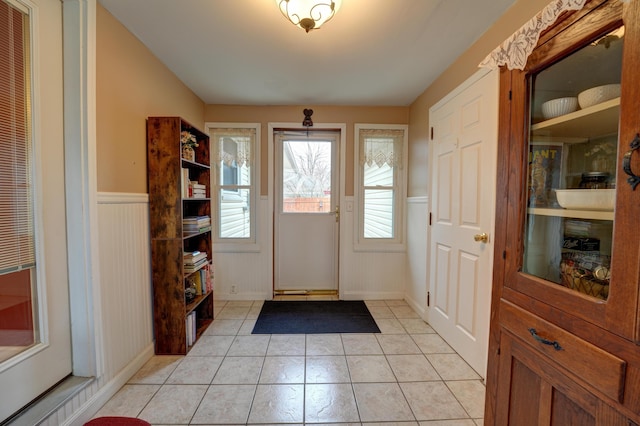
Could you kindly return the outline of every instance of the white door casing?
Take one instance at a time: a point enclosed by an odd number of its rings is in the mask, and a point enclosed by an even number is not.
[[[481,70],[429,110],[429,120],[433,129],[430,153],[431,175],[431,220],[429,250],[429,293],[428,322],[483,378],[486,374],[493,254],[492,238],[494,227],[498,109],[498,72]],[[482,241],[484,233],[488,240]]]
[[[338,131],[324,131],[319,130],[308,132],[279,131],[274,134],[275,170],[274,240],[274,291],[280,292],[338,291],[338,263],[339,217],[337,213],[339,198],[339,163],[338,159],[340,135]],[[293,207],[284,208],[285,194],[288,178],[283,175],[285,166],[291,170],[293,158],[305,155],[296,151],[296,147],[304,149],[308,142],[324,147],[326,160],[330,166],[330,190],[325,192],[326,198],[324,202],[313,201],[307,212],[292,211]]]

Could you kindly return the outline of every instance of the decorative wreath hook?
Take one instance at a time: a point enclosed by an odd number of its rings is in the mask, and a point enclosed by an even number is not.
[[[624,172],[628,175],[627,181],[631,186],[634,191],[639,183],[640,185],[640,177],[633,173],[631,169],[631,158],[634,151],[640,148],[640,134],[636,134],[635,138],[630,143],[631,150],[625,153],[623,159],[623,168]]]

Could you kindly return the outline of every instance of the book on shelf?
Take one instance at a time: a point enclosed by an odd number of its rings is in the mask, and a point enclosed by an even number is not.
[[[196,296],[200,296],[203,294],[202,275],[204,268],[203,268],[198,271],[192,275],[193,282],[195,289],[196,293]]]
[[[183,224],[207,225],[211,223],[211,220],[209,216],[205,215],[203,216],[188,216],[183,218]]]
[[[197,181],[189,181],[188,176],[188,169],[182,169],[187,171],[186,176],[187,177],[183,176],[183,192],[184,190],[184,186],[186,181],[186,196],[184,191],[183,194],[183,198],[206,198],[206,185],[198,183]]]
[[[181,194],[182,198],[188,198],[190,193],[190,190],[189,169],[185,168],[181,168]]]
[[[186,341],[188,347],[193,345],[195,343],[196,337],[197,326],[196,319],[196,313],[197,312],[193,311],[186,317],[185,324],[186,337],[187,343]]]
[[[208,292],[213,291],[213,263],[209,262],[205,268],[203,268],[203,269],[205,273],[205,293]]]
[[[209,216],[194,216],[192,217],[185,217],[183,220],[183,233],[196,233],[209,231],[211,228],[211,220]]]
[[[197,228],[184,228],[183,231],[184,234],[194,234],[207,232],[211,230],[211,226],[205,226],[207,227]]]
[[[185,264],[194,264],[199,262],[204,259],[206,260],[207,258],[207,252],[194,251],[192,252],[184,252],[183,256],[183,260]]]
[[[207,264],[207,260],[203,260],[203,261],[193,265],[189,265],[185,264],[183,268],[185,274],[193,274],[193,273],[198,271],[202,268]]]
[[[192,327],[191,331],[192,335],[192,344],[195,343],[197,334],[197,324],[196,311],[192,311],[190,315],[192,316]]]

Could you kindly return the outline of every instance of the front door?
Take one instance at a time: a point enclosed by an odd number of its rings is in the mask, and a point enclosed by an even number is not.
[[[337,163],[339,131],[318,130],[298,131],[277,131],[274,135],[276,159],[276,179],[274,227],[275,231],[275,273],[274,288],[275,294],[286,294],[318,292],[337,293],[338,287],[338,248],[339,215],[337,202],[338,196],[338,170]]]
[[[492,235],[494,226],[497,132],[497,115],[498,73],[494,71],[488,74],[483,70],[430,110],[430,122],[433,128],[431,155],[432,178],[431,191],[431,221],[428,322],[482,377],[486,375],[493,253]]]

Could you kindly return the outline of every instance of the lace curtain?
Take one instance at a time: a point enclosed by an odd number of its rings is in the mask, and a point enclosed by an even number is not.
[[[496,68],[506,65],[509,70],[516,69],[522,70],[526,66],[527,60],[537,43],[541,32],[551,26],[563,12],[571,10],[581,10],[587,0],[555,0],[548,5],[532,19],[524,25],[486,57],[479,65],[479,67]]]
[[[375,164],[380,167],[386,164],[393,167],[403,168],[402,147],[404,136],[404,130],[382,129],[361,129],[359,133],[360,137],[359,145],[360,147],[360,165],[370,165]]]
[[[252,162],[251,153],[256,133],[255,129],[232,129],[226,128],[224,129],[213,129],[211,136],[214,141],[215,157],[220,162],[226,165],[231,166],[234,162],[239,166],[245,165],[250,168]]]

